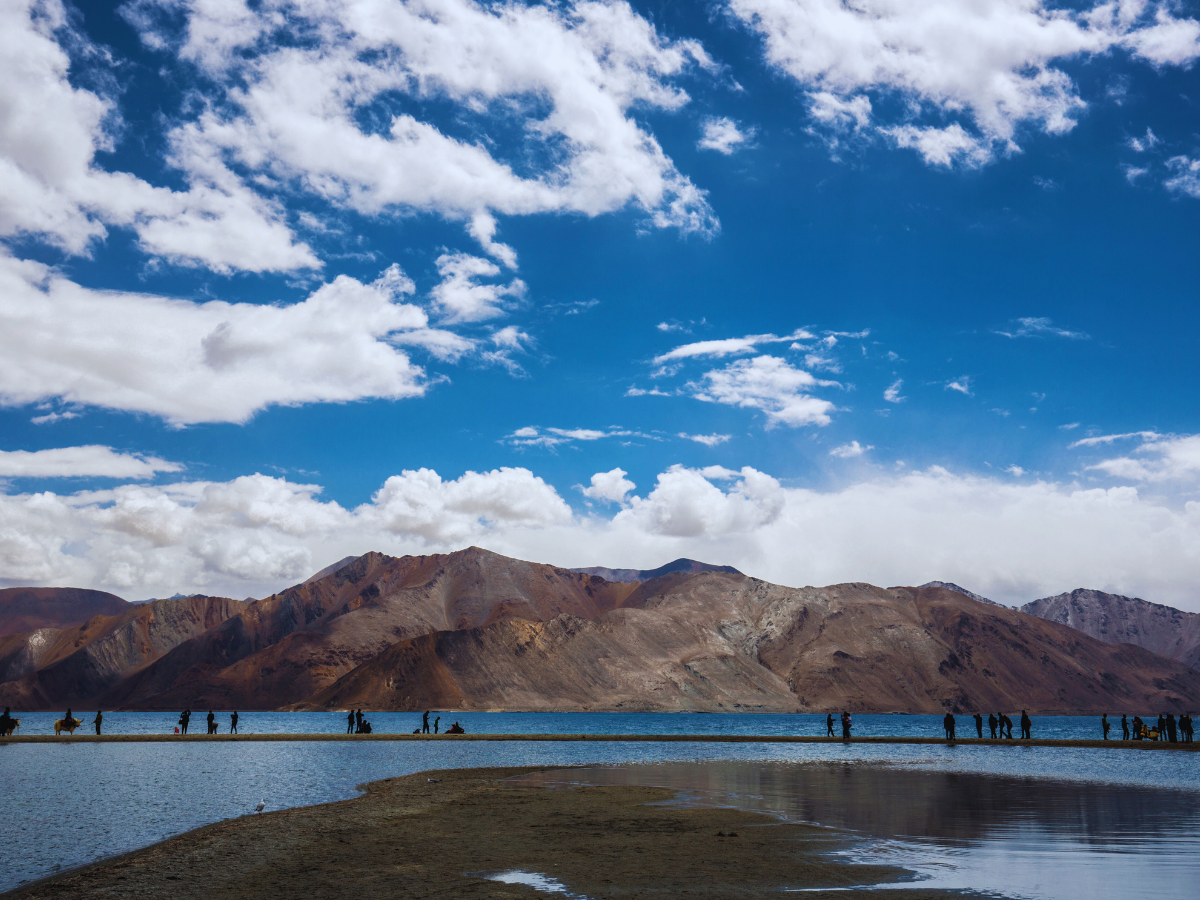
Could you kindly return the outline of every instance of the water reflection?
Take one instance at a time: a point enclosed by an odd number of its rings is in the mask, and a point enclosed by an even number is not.
[[[967,889],[1048,900],[1100,900],[1128,896],[1132,885],[1137,895],[1171,898],[1193,897],[1200,871],[1200,794],[1192,791],[927,770],[860,763],[751,764],[738,761],[717,761],[688,765],[669,763],[530,775],[533,783],[643,784],[676,788],[685,802],[732,805],[862,834],[870,839],[844,852],[856,859],[902,866],[920,874],[922,886]]]

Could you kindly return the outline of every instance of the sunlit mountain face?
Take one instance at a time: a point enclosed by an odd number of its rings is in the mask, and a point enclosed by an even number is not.
[[[12,0],[0,19],[0,586],[71,585],[135,599],[190,594],[266,597],[349,555],[442,553],[471,545],[560,566],[644,570],[684,556],[788,585],[954,583],[1009,605],[1085,587],[1200,610],[1200,457],[1195,256],[1200,229],[1200,3],[1176,2],[722,0],[712,3],[474,3],[463,0],[131,0],[122,3]]]

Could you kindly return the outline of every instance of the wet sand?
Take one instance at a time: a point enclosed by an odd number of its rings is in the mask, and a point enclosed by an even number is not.
[[[572,895],[591,898],[692,897],[714,900],[749,897],[784,888],[831,888],[810,894],[819,897],[931,900],[960,894],[918,888],[858,890],[852,888],[895,881],[905,873],[888,867],[850,864],[825,855],[841,844],[835,832],[736,810],[659,805],[674,795],[667,789],[623,786],[579,787],[563,790],[515,786],[502,780],[546,767],[431,771],[368,784],[364,796],[336,803],[247,816],[207,826],[144,849],[45,879],[0,896],[4,898],[169,898],[173,900],[313,898],[317,900],[456,897],[531,898],[552,896],[525,886],[488,881],[486,874],[514,870],[541,874],[560,881]]]
[[[938,737],[866,736],[849,739],[812,736],[749,735],[741,734],[725,735],[703,734],[696,735],[602,734],[488,734],[442,735],[393,733],[358,735],[336,733],[196,734],[137,734],[97,735],[80,733],[75,735],[29,734],[0,737],[0,745],[8,743],[76,743],[294,741],[480,741],[652,742],[829,744],[880,744],[1041,747],[1153,750],[1200,751],[1200,743],[1158,741],[1062,739],[1011,740],[963,738],[950,742]]]

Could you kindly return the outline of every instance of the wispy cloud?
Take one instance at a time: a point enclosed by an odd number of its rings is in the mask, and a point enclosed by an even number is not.
[[[681,438],[712,447],[725,443],[731,439],[731,435],[727,434],[689,434],[681,431],[677,436]]]
[[[971,382],[972,380],[970,376],[963,376],[955,380],[945,383],[944,388],[947,390],[952,390],[963,394],[967,396],[973,396],[971,389]]]
[[[0,477],[33,478],[95,477],[139,480],[149,478],[160,472],[178,472],[184,470],[182,465],[155,457],[118,452],[109,447],[97,445],[87,445],[34,451],[0,451]]]
[[[833,448],[829,451],[829,455],[837,458],[846,459],[859,457],[868,451],[874,449],[873,445],[862,446],[856,439],[849,443]]]
[[[1073,331],[1054,326],[1051,318],[1041,317],[1023,317],[1016,320],[1017,326],[1008,330],[997,329],[994,333],[1010,338],[1056,337],[1075,340],[1085,340],[1090,339],[1089,335],[1083,332]]]
[[[807,340],[817,340],[816,335],[804,329],[798,329],[789,335],[779,336],[772,334],[750,335],[738,338],[732,338],[703,341],[682,345],[654,358],[654,363],[660,364],[672,361],[693,358],[720,358],[754,351],[759,345]]]
[[[900,394],[903,384],[903,379],[897,379],[884,391],[883,396],[886,401],[892,403],[899,403],[907,399]]]
[[[590,442],[614,438],[635,437],[658,441],[658,436],[616,426],[612,426],[605,430],[578,428],[567,429],[554,427],[541,428],[530,426],[525,426],[504,437],[503,442],[516,446],[553,448],[558,446],[580,442]]]

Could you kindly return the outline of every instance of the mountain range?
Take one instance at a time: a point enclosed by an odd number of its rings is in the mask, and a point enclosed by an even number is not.
[[[338,562],[300,584],[257,601],[197,596],[151,602],[0,638],[0,702],[18,709],[100,708],[105,709],[342,709],[703,710],[789,712],[848,708],[863,712],[925,712],[1028,709],[1042,713],[1200,709],[1200,671],[1144,647],[1098,639],[1058,621],[982,601],[947,587],[879,587],[857,583],[795,589],[771,584],[730,569],[682,559],[656,570],[569,570],[470,548],[449,554],[395,558],[374,552]]]

